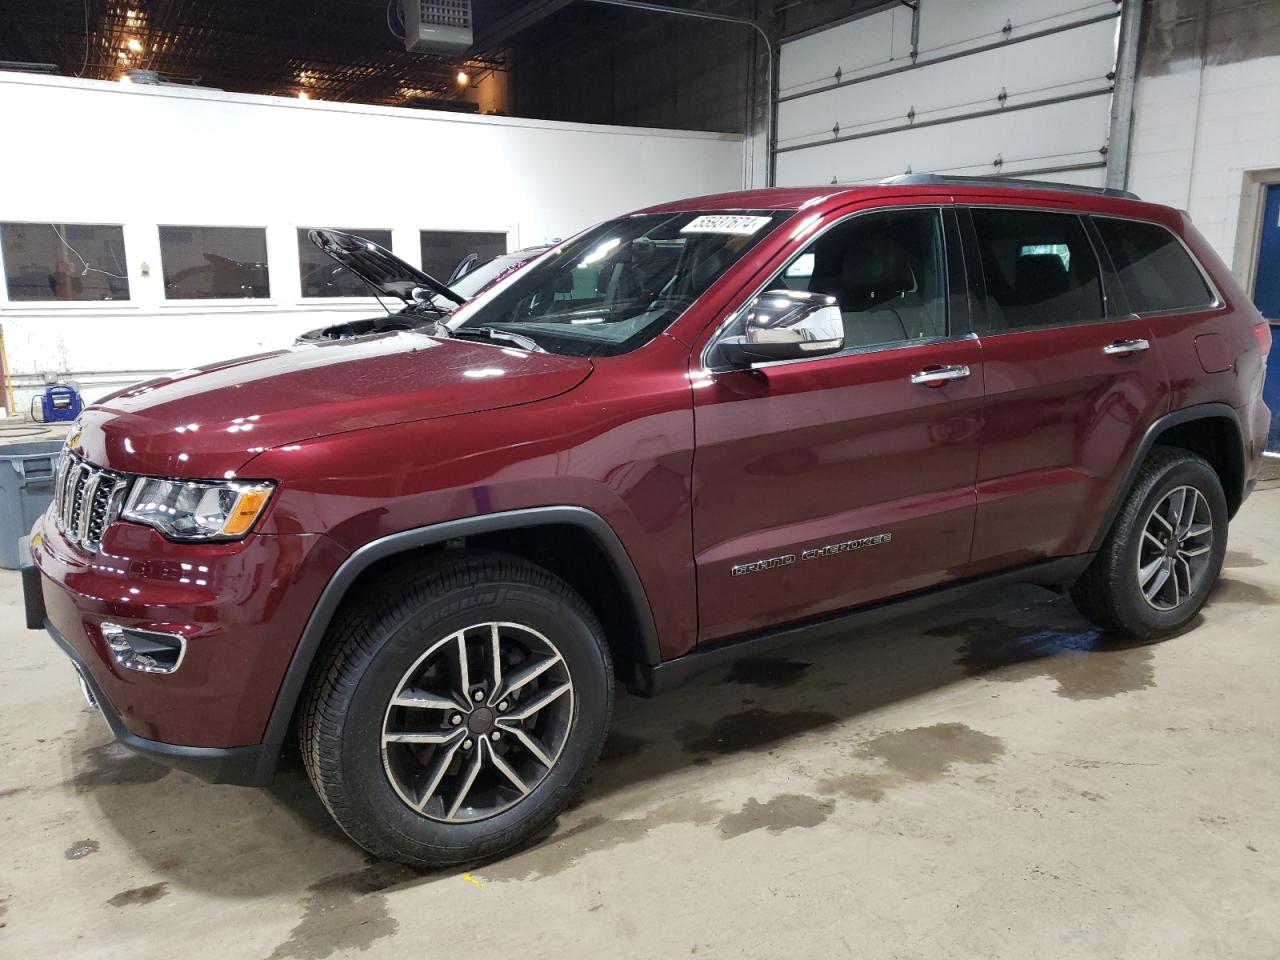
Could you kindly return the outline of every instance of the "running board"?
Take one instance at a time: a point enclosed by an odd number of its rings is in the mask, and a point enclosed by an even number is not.
[[[1005,586],[1028,583],[1050,588],[1062,588],[1072,585],[1093,559],[1094,553],[1043,561],[1002,572],[913,593],[882,602],[814,620],[800,622],[707,645],[681,657],[655,665],[629,664],[630,670],[620,678],[631,693],[650,697],[678,688],[696,675],[743,658],[759,656],[793,643],[834,637],[842,633],[892,620]]]

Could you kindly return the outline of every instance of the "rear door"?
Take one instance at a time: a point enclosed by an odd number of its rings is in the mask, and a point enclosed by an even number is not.
[[[836,296],[844,323],[845,349],[838,355],[727,370],[695,370],[694,534],[701,642],[815,616],[943,582],[960,574],[969,557],[983,381],[980,350],[969,330],[958,229],[948,205],[914,205],[857,212],[828,226],[760,289],[801,289]]]
[[[976,490],[977,508],[972,559],[976,570],[998,569],[1044,558],[1087,552],[1145,428],[1167,409],[1167,378],[1157,342],[1145,320],[1128,313],[1089,219],[1070,211],[1008,205],[988,206],[975,203],[961,212],[970,269],[980,278],[979,308],[974,323],[981,340],[986,389]]]

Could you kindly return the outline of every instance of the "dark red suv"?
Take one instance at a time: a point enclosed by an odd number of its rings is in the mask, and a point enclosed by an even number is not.
[[[1261,400],[1269,328],[1184,214],[1118,193],[910,176],[875,186],[765,190],[669,203],[599,225],[546,252],[481,295],[417,329],[304,346],[176,374],[119,393],[84,411],[61,459],[55,503],[30,534],[27,619],[52,633],[121,741],[155,759],[219,782],[266,784],[292,730],[316,789],[341,827],[369,852],[423,866],[463,861],[507,850],[549,823],[583,784],[607,734],[616,677],[635,692],[654,693],[702,668],[808,630],[841,630],[985,586],[1020,581],[1067,588],[1088,618],[1118,635],[1156,639],[1185,626],[1204,603],[1222,564],[1229,520],[1252,488],[1270,417]]]

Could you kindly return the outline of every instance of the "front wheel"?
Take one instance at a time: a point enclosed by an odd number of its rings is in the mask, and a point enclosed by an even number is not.
[[[350,603],[332,629],[329,656],[314,678],[301,723],[302,754],[310,779],[335,820],[352,839],[373,854],[424,868],[472,861],[506,851],[533,836],[551,822],[581,788],[602,747],[611,712],[613,687],[609,652],[594,612],[567,584],[537,566],[501,554],[475,554],[402,572]]]
[[[1186,625],[1201,610],[1218,578],[1226,551],[1228,511],[1221,483],[1215,471],[1199,456],[1178,448],[1157,447],[1150,453],[1097,557],[1071,590],[1072,598],[1083,615],[1112,634],[1135,639],[1152,640],[1166,636]]]

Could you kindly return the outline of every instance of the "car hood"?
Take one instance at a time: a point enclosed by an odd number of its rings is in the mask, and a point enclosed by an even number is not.
[[[312,229],[308,234],[310,240],[323,252],[339,264],[364,281],[377,292],[397,297],[407,303],[414,303],[414,289],[424,288],[456,304],[464,303],[465,299],[437,279],[414,267],[372,241],[341,231],[329,229]]]
[[[542,400],[567,391],[584,381],[593,368],[588,360],[467,341],[429,337],[419,333],[399,332],[352,340],[302,346],[185,371],[136,385],[102,400],[85,410],[68,442],[78,454],[99,465],[124,472],[193,478],[214,478],[232,475],[253,457],[269,448],[349,431],[507,407]]]

